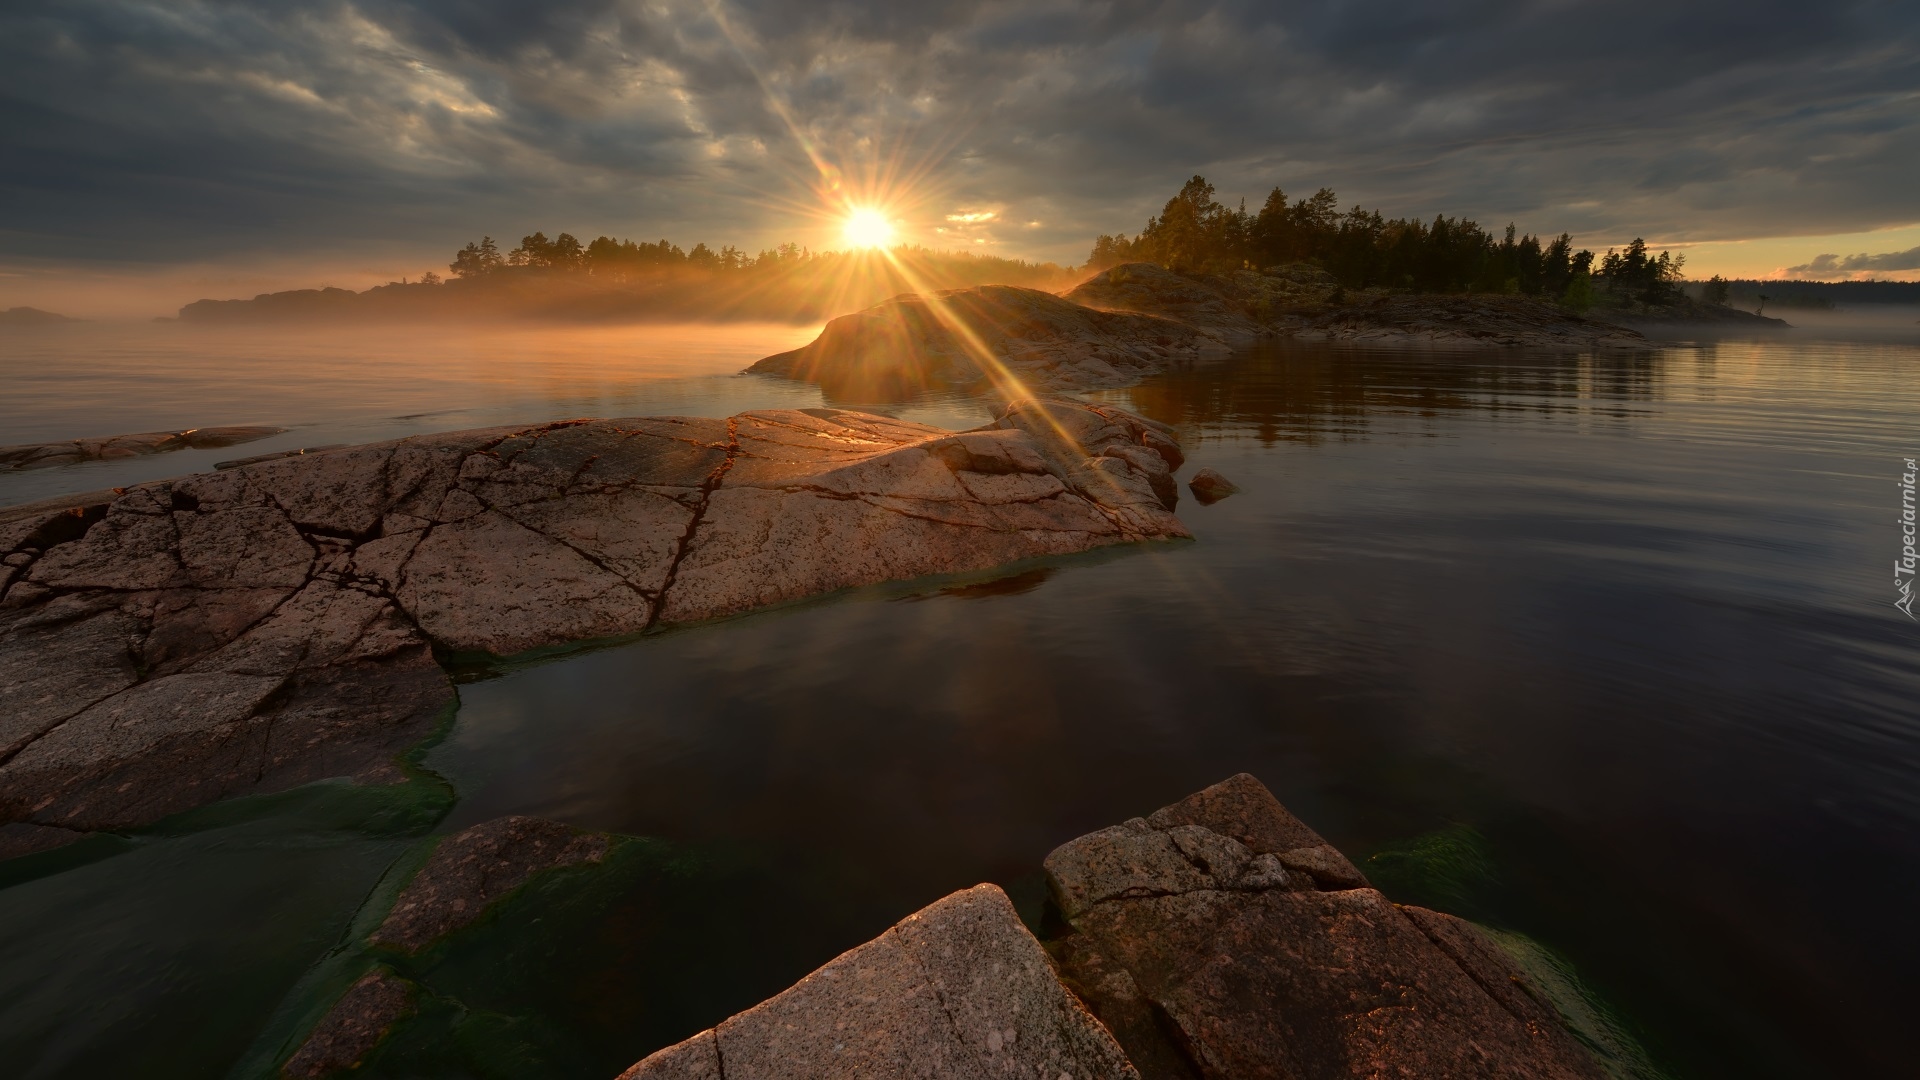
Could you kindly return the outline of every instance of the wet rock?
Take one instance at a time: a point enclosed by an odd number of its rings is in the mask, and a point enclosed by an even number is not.
[[[1198,501],[1205,505],[1209,505],[1237,492],[1241,489],[1223,475],[1213,469],[1201,469],[1190,478],[1188,485]]]
[[[324,1017],[282,1069],[283,1076],[308,1080],[348,1073],[360,1067],[385,1036],[398,1023],[414,1012],[417,987],[385,968],[377,968],[357,981]]]
[[[169,452],[189,448],[219,448],[257,440],[281,433],[287,429],[255,426],[230,426],[177,431],[143,433],[101,438],[73,440],[52,443],[0,446],[0,471],[15,471],[64,465],[96,460],[111,460]]]
[[[1137,1062],[1153,1062],[1159,1075],[1187,1077],[1277,1076],[1288,1077],[1465,1076],[1598,1080],[1605,1075],[1501,950],[1466,922],[1418,909],[1401,909],[1370,887],[1352,864],[1289,813],[1254,778],[1242,774],[1149,816],[1069,842],[1046,859],[1050,887],[1071,930],[1049,944],[1066,978]]]
[[[835,1077],[1073,1077],[1082,1080],[1139,1076],[1108,1033],[1057,980],[1047,957],[997,886],[983,885],[952,895],[907,918],[871,942],[849,951],[774,998],[636,1064],[621,1078],[726,1078],[730,1080]]]
[[[404,888],[385,920],[369,938],[370,943],[410,953],[420,951],[447,935],[482,918],[492,906],[536,875],[565,866],[601,862],[610,847],[607,835],[582,832],[557,822],[515,815],[478,824],[441,841],[425,865]]]

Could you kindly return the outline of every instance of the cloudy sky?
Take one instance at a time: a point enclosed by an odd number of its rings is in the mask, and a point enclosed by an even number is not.
[[[822,165],[854,195],[885,200],[911,240],[1077,263],[1099,231],[1133,230],[1193,172],[1255,205],[1276,184],[1297,195],[1322,185],[1391,215],[1458,214],[1606,246],[1638,236],[1687,248],[1698,272],[1920,275],[1920,3],[1517,0],[1194,3],[1117,0],[841,0],[417,0],[411,3],[10,0],[0,17],[0,302],[82,281],[183,280],[208,292],[324,272],[344,285],[427,269],[482,232],[511,240],[536,229],[761,247],[787,240],[832,247],[836,229],[821,216]]]

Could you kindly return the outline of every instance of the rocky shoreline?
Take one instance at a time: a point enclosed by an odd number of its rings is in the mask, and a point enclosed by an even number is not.
[[[985,883],[938,900],[760,1004],[648,1055],[621,1074],[621,1080],[703,1080],[855,1076],[1147,1078],[1466,1076],[1545,1080],[1605,1080],[1609,1049],[1586,1042],[1521,958],[1476,926],[1448,914],[1388,901],[1345,856],[1284,808],[1255,778],[1242,773],[1151,814],[1064,843],[1044,860],[1049,896],[1037,938],[999,887]],[[635,841],[528,818],[503,818],[431,842],[431,853],[393,899],[367,912],[359,966],[344,969],[335,1001],[276,1058],[285,1076],[397,1075],[422,1065],[420,1035],[408,1033],[420,1002],[434,993],[406,974],[413,953],[447,948],[450,937],[484,935],[495,911],[541,881],[549,883],[546,905],[591,886],[612,850]]]
[[[284,432],[283,428],[255,426],[231,426],[187,429],[45,443],[0,446],[0,471],[15,471],[62,466],[97,460],[114,460],[191,449],[223,448],[263,439]]]
[[[746,413],[726,419],[651,417],[458,432],[286,457],[72,500],[0,510],[0,858],[60,846],[92,832],[130,829],[218,799],[334,777],[393,780],[393,756],[427,736],[455,701],[442,661],[516,654],[736,614],[883,581],[984,570],[1020,560],[1191,535],[1173,512],[1179,451],[1169,429],[1116,409],[1062,400],[1015,402],[993,426],[963,433],[829,408]]]

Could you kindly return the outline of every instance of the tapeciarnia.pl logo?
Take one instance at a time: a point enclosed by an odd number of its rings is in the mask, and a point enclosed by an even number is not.
[[[1920,556],[1916,552],[1916,501],[1915,489],[1917,468],[1915,458],[1906,458],[1900,480],[1902,503],[1900,522],[1903,544],[1900,557],[1895,562],[1895,582],[1898,598],[1893,604],[1911,619],[1920,620],[1914,613],[1916,561]]]

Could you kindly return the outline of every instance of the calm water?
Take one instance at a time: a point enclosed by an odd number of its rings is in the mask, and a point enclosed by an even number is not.
[[[22,1076],[246,1073],[283,1038],[363,899],[420,833],[522,812],[658,839],[604,887],[574,930],[526,928],[529,946],[449,959],[433,977],[470,1007],[553,1033],[548,1074],[600,1076],[763,997],[947,890],[996,880],[1037,918],[1046,851],[1240,770],[1251,771],[1402,900],[1435,904],[1528,936],[1560,955],[1670,1076],[1885,1076],[1906,1070],[1920,851],[1920,627],[1892,608],[1901,458],[1920,451],[1920,346],[1798,337],[1698,344],[1620,358],[1268,348],[1107,396],[1182,427],[1192,468],[1219,468],[1246,490],[1214,507],[1180,506],[1198,540],[1017,567],[1000,577],[891,586],[470,677],[459,716],[409,797],[326,785],[189,815],[147,835],[0,869],[0,1057]],[[807,332],[763,327],[734,338],[627,334],[533,357],[568,374],[512,373],[509,342],[388,353],[380,408],[357,381],[340,394],[300,372],[359,370],[335,353],[303,365],[258,344],[263,367],[292,374],[221,390],[237,360],[205,379],[209,402],[260,406],[188,417],[180,404],[99,423],[62,406],[57,378],[37,373],[40,406],[0,405],[35,438],[291,418],[310,405],[329,432],[640,411],[718,412],[820,401],[809,389],[724,373]],[[71,491],[127,481],[99,466],[40,474]],[[954,424],[978,413],[950,399],[890,409]],[[458,423],[436,424],[384,403],[438,398]],[[668,352],[692,367],[660,376],[651,358]],[[461,363],[508,373],[467,381]]]

